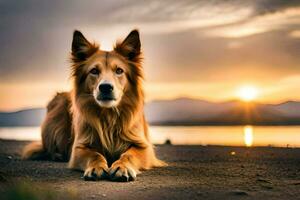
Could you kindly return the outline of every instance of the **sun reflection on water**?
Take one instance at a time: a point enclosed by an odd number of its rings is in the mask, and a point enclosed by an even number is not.
[[[245,126],[244,129],[244,142],[247,147],[249,147],[253,145],[253,127],[251,126]]]

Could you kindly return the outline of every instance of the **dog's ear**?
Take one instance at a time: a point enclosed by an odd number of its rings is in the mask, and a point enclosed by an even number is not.
[[[119,43],[117,43],[114,49],[114,50],[128,59],[133,61],[137,61],[139,58],[140,53],[141,55],[141,46],[139,34],[138,30],[132,30],[123,42]]]
[[[94,44],[91,44],[83,35],[80,31],[76,30],[75,30],[73,34],[72,49],[72,58],[74,62],[83,61],[85,60],[98,50],[98,46]]]

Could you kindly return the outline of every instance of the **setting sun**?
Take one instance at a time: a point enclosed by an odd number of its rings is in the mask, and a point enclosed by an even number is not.
[[[257,97],[258,93],[258,92],[257,88],[256,88],[252,86],[245,86],[241,87],[238,91],[237,94],[239,98],[245,101],[251,101],[255,99]]]

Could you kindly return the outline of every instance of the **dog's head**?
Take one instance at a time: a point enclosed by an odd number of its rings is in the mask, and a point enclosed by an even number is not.
[[[141,45],[139,37],[139,33],[137,30],[133,30],[126,38],[123,42],[118,42],[113,51],[103,51],[95,44],[91,43],[85,38],[81,32],[75,31],[73,35],[72,50],[72,60],[73,64],[72,69],[75,82],[75,89],[76,97],[90,102],[91,101],[101,107],[108,108],[118,107],[123,102],[128,102],[140,95],[140,80],[142,77],[142,69],[140,64],[141,58]]]

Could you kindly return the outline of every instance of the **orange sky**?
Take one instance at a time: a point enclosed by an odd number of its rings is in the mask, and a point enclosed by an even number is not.
[[[70,51],[72,33],[75,28],[81,30],[87,38],[98,42],[103,49],[111,49],[116,39],[125,37],[132,28],[139,28],[144,52],[144,65],[146,77],[145,84],[147,101],[158,99],[170,99],[180,97],[200,98],[215,101],[224,101],[238,98],[237,92],[241,86],[249,85],[258,89],[257,101],[276,103],[288,100],[300,100],[299,88],[300,84],[300,3],[293,1],[241,1],[226,1],[219,3],[207,1],[172,1],[172,7],[168,1],[141,1],[133,0],[128,2],[94,1],[87,5],[77,0],[71,5],[64,1],[57,2],[47,1],[40,3],[30,0],[24,5],[15,0],[4,2],[0,9],[1,24],[0,42],[3,46],[0,56],[0,110],[9,111],[25,108],[45,106],[47,102],[56,91],[70,90],[68,55]],[[155,11],[156,15],[151,14]]]
[[[225,83],[221,82],[212,84],[193,82],[163,83],[149,82],[145,83],[146,95],[146,101],[161,99],[170,99],[182,97],[187,97],[204,99],[212,101],[223,101],[235,99],[239,99],[240,97],[238,92],[241,87],[246,86],[254,86],[258,91],[256,101],[268,103],[278,103],[289,100],[300,100],[300,94],[297,92],[300,84],[300,76],[296,77],[291,77],[290,80],[282,80],[277,83],[259,84],[260,81],[244,82],[237,82]],[[58,83],[53,82],[38,84],[26,83],[22,84],[15,84],[1,85],[0,88],[1,92],[0,96],[1,102],[1,110],[8,111],[31,107],[40,107],[45,106],[52,96],[58,91],[66,91],[70,89],[70,82],[67,81]]]

